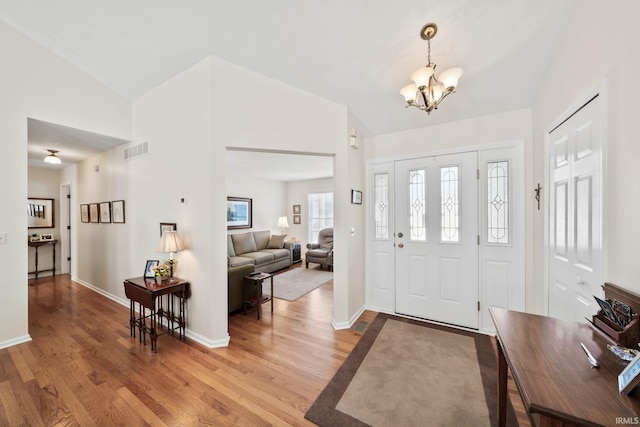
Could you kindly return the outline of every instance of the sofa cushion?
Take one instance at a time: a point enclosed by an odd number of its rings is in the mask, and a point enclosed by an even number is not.
[[[269,252],[263,251],[258,252],[252,252],[243,254],[243,257],[250,258],[254,260],[256,266],[273,262],[274,258],[274,254]]]
[[[236,254],[234,250],[233,243],[231,236],[232,235],[227,235],[227,249],[228,255],[229,257],[234,256],[236,256]]]
[[[234,257],[229,257],[228,266],[231,267],[237,267],[245,265],[253,265],[254,263],[254,259],[245,257],[233,256]]]
[[[259,231],[253,232],[253,236],[255,241],[256,247],[256,251],[260,251],[267,248],[268,245],[270,240],[271,234],[272,233],[268,230],[264,231]]]
[[[282,234],[280,235],[272,235],[267,246],[267,249],[279,249],[283,248],[285,239],[286,238],[286,234]]]
[[[237,256],[256,251],[256,244],[254,238],[253,233],[244,233],[240,234],[235,234],[231,236],[233,243],[234,251]]]
[[[289,258],[290,256],[290,251],[286,249],[266,249],[262,252],[268,252],[272,254],[273,254],[275,260],[283,259],[285,258]]]
[[[326,257],[330,251],[330,250],[325,249],[321,248],[316,249],[310,250],[306,252],[306,256],[311,257],[319,258]]]

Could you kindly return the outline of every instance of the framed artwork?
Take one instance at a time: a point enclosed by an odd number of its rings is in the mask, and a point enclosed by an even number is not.
[[[155,278],[155,268],[157,268],[159,264],[159,260],[147,260],[146,263],[144,275],[144,278]]]
[[[93,203],[89,204],[89,219],[91,223],[98,223],[99,221],[99,207],[97,203]]]
[[[362,204],[362,192],[357,190],[352,190],[351,195],[351,203],[354,204]]]
[[[301,205],[293,205],[293,214],[297,215],[301,214]]]
[[[113,223],[125,223],[125,205],[124,200],[111,201],[112,215],[112,219]]]
[[[54,199],[42,198],[35,198],[29,197],[27,203],[28,227],[29,229],[36,228],[51,228],[55,227],[54,216]]]
[[[161,238],[165,231],[177,231],[177,224],[175,223],[160,223],[160,232]]]
[[[293,215],[293,224],[301,224],[301,215]]]
[[[640,381],[640,355],[636,356],[618,376],[619,393],[627,395]]]
[[[111,223],[111,202],[102,202],[99,204],[100,222],[103,223]]]
[[[227,197],[227,230],[235,229],[252,228],[252,199],[248,198]]]
[[[81,204],[80,207],[80,214],[81,222],[86,223],[90,222],[89,221],[89,205],[87,204]]]
[[[40,237],[40,241],[52,241],[54,240],[53,235],[54,234],[41,234]]]

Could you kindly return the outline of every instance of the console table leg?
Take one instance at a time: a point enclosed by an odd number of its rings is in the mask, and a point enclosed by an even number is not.
[[[498,423],[499,427],[506,427],[507,401],[507,374],[508,366],[499,340],[496,339],[498,351]]]

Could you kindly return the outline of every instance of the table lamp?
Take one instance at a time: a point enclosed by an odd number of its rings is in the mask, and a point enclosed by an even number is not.
[[[177,234],[177,231],[165,231],[162,235],[158,248],[158,252],[168,253],[170,254],[170,258],[169,262],[170,266],[170,274],[169,283],[171,283],[175,280],[173,279],[174,261],[174,252],[180,251],[184,249],[183,245]]]
[[[289,226],[288,221],[286,216],[282,216],[278,218],[277,227],[280,227],[281,229],[281,234],[284,235],[285,233],[285,228],[289,228]]]

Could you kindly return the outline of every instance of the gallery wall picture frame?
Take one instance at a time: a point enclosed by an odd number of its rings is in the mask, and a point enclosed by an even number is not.
[[[351,203],[354,204],[362,204],[362,192],[358,190],[352,190],[351,193]]]
[[[160,237],[161,235],[161,238],[165,231],[177,231],[177,223],[160,223]]]
[[[116,200],[111,202],[112,216],[112,223],[125,223],[125,200]]]
[[[150,278],[155,278],[155,270],[159,265],[159,260],[148,260],[147,259],[144,273],[144,277],[145,279]]]
[[[111,202],[101,202],[99,205],[100,223],[111,223]]]
[[[250,228],[252,227],[252,198],[227,197],[227,230]]]
[[[293,214],[296,215],[297,215],[301,214],[301,205],[297,204],[298,205],[293,205]]]
[[[89,219],[91,223],[98,223],[99,221],[99,208],[98,203],[90,203],[89,206]]]
[[[293,224],[299,225],[300,223],[301,225],[301,215],[293,215]]]
[[[89,211],[89,205],[87,204],[81,204],[80,207],[80,214],[81,222],[84,223],[88,223],[90,222]]]

